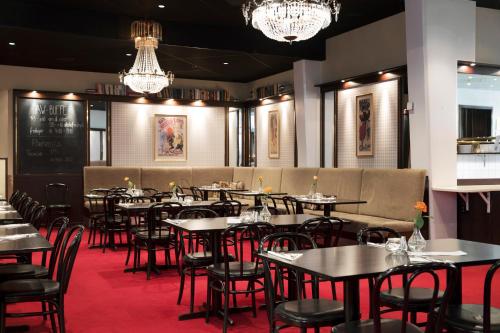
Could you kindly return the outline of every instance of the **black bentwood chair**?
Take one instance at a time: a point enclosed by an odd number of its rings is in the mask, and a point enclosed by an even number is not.
[[[500,332],[500,309],[491,307],[491,295],[492,281],[496,272],[500,267],[500,261],[498,261],[493,265],[491,266],[486,275],[484,286],[483,304],[471,304],[449,305],[445,321],[445,326],[448,332],[478,332],[491,333]]]
[[[299,327],[302,332],[306,332],[307,328],[314,328],[317,333],[320,327],[331,326],[344,322],[345,318],[343,304],[334,300],[319,298],[319,278],[312,277],[312,296],[308,299],[302,296],[304,287],[303,274],[279,264],[263,259],[265,275],[265,291],[270,333],[276,333],[281,329],[288,327]],[[262,240],[259,249],[260,254],[267,251],[279,252],[303,250],[317,247],[313,239],[308,235],[292,232],[283,232],[266,236]],[[297,299],[291,299],[285,289],[285,280],[290,284],[295,284],[297,293]],[[277,326],[278,321],[285,324],[282,326]],[[274,280],[272,275],[274,271]]]
[[[410,315],[412,323],[417,324],[417,312],[427,312],[428,308],[427,305],[431,300],[433,296],[433,290],[429,288],[416,287],[411,289],[411,293],[408,298]],[[371,243],[385,243],[388,238],[398,238],[402,237],[399,233],[392,229],[384,227],[373,227],[360,230],[357,235],[358,243],[364,245]],[[381,304],[387,308],[380,313],[385,313],[395,311],[399,311],[404,298],[404,287],[398,288],[392,288],[392,279],[388,277],[387,281],[388,285],[388,289],[382,291],[380,296]],[[368,279],[369,291],[373,290],[374,279]],[[443,292],[439,290],[437,302],[439,303],[443,296]],[[403,274],[402,279],[404,284],[407,280],[407,276]],[[372,309],[370,309],[370,318],[372,318]],[[426,324],[421,322],[420,326],[424,326]]]
[[[0,333],[6,332],[6,317],[21,317],[50,315],[51,323],[53,332],[56,332],[56,327],[55,314],[58,314],[59,332],[65,333],[64,304],[64,297],[68,289],[71,274],[78,251],[84,229],[84,226],[79,225],[66,230],[61,243],[57,263],[57,271],[55,279],[48,278],[40,279],[22,279],[7,281],[0,284]],[[35,302],[48,303],[49,307],[48,311],[24,313],[7,313],[7,305],[25,302]]]
[[[17,201],[21,195],[22,194],[20,190],[16,190],[10,197],[8,201],[10,205],[14,206],[14,203],[17,202]]]
[[[68,201],[70,192],[69,186],[67,184],[59,183],[50,183],[45,186],[45,204],[47,208],[49,221],[52,221],[53,217],[64,216],[68,216],[71,206]]]
[[[122,243],[121,234],[127,231],[127,218],[121,211],[118,206],[118,204],[127,202],[132,197],[129,194],[118,192],[108,194],[104,198],[104,216],[102,217],[101,229],[101,236],[104,235],[104,241],[100,242],[104,253],[107,246],[115,246],[115,235],[118,234],[120,238],[120,243]]]
[[[19,209],[22,203],[28,196],[26,192],[24,192],[18,196],[17,197],[13,199],[11,204],[15,209],[19,211]]]
[[[371,297],[373,304],[373,319],[367,320],[349,322],[344,324],[337,325],[332,329],[332,333],[422,333],[421,329],[416,325],[408,321],[411,304],[410,296],[412,292],[412,284],[422,276],[430,277],[433,286],[432,291],[432,297],[426,305],[429,319],[426,324],[424,333],[441,333],[443,329],[444,321],[447,308],[451,294],[456,282],[458,269],[453,265],[448,263],[435,263],[413,264],[392,268],[379,275],[375,283],[373,293]],[[409,276],[408,281],[405,285],[404,290],[404,297],[401,304],[401,319],[382,319],[380,310],[381,306],[381,290],[384,283],[389,277],[396,275],[405,275]],[[443,298],[438,302],[438,297],[440,281],[436,270],[444,270],[449,278],[448,282],[446,286]]]
[[[194,308],[195,282],[196,277],[207,276],[206,267],[213,263],[213,259],[209,241],[209,235],[202,233],[187,233],[186,236],[183,232],[179,232],[179,241],[182,260],[180,267],[180,278],[181,278],[177,304],[180,304],[182,299],[186,275],[190,276],[190,312],[193,312]],[[207,209],[189,208],[183,210],[177,214],[177,219],[194,219],[213,218],[218,217],[218,214],[214,211]],[[203,250],[198,252],[200,244]]]
[[[251,295],[253,316],[256,317],[257,313],[256,299],[255,293],[264,291],[264,287],[262,279],[264,278],[264,271],[256,254],[261,239],[265,236],[273,233],[275,228],[269,223],[258,222],[256,223],[241,223],[228,228],[222,233],[223,253],[223,262],[210,265],[207,269],[208,273],[207,288],[207,301],[206,322],[208,322],[211,311],[220,311],[212,302],[212,292],[214,295],[214,303],[218,303],[219,294],[223,294],[223,333],[227,333],[227,327],[229,320],[229,305],[230,295],[233,295],[233,303],[235,303],[236,296],[239,294]],[[238,243],[238,261],[233,260],[237,256],[229,251],[230,248],[234,248],[230,242],[234,234]],[[248,287],[243,289],[237,289],[237,283],[242,281],[247,283]]]

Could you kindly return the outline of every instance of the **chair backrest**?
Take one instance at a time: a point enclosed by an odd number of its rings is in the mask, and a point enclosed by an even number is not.
[[[203,200],[203,193],[199,188],[195,186],[191,186],[190,189],[192,195],[194,200],[196,201],[200,201]]]
[[[409,308],[411,300],[409,296],[412,286],[421,276],[430,277],[431,283],[432,296],[428,304],[429,308],[425,333],[436,332],[442,332],[443,325],[449,300],[457,278],[457,268],[453,265],[448,263],[434,262],[433,263],[415,264],[404,265],[392,268],[379,275],[375,282],[372,296],[374,329],[374,333],[383,333],[381,329],[381,306],[380,295],[382,291],[384,282],[394,275],[406,275],[408,278],[404,286],[404,292],[402,304],[402,325],[401,332],[405,333],[408,320]],[[437,270],[445,271],[448,279],[443,296],[439,300],[440,282]],[[433,315],[437,307],[437,315]],[[426,279],[426,284],[429,284],[428,279]]]
[[[35,212],[40,205],[41,204],[37,201],[32,201],[25,209],[25,213],[23,216],[23,222],[26,223],[30,223]]]
[[[217,201],[211,204],[211,209],[215,210],[220,216],[230,217],[235,216],[239,216],[241,213],[241,202],[234,200],[228,200],[224,201]]]
[[[265,206],[251,206],[253,207],[249,207],[245,210],[251,212],[256,211],[260,213],[264,207]],[[272,216],[273,215],[280,215],[278,208],[271,206],[267,206],[268,209]]]
[[[500,260],[491,266],[486,275],[484,286],[483,307],[483,333],[491,333],[491,302],[492,284],[493,278],[496,272],[500,267]]]
[[[126,193],[128,189],[129,188],[123,187],[113,187],[111,188],[110,188],[108,193]]]
[[[69,283],[74,264],[79,248],[84,230],[84,226],[78,225],[70,228],[66,228],[66,231],[64,235],[60,249],[59,259],[57,273],[57,280],[60,284],[60,293],[61,297],[66,293],[69,286]]]
[[[143,196],[147,197],[151,197],[160,192],[157,189],[153,188],[147,188],[147,187],[142,189],[143,195]]]
[[[53,248],[51,252],[51,256],[49,260],[49,268],[48,266],[49,273],[49,277],[52,278],[54,272],[58,253],[59,255],[61,241],[65,231],[69,224],[69,218],[62,216],[55,219],[48,224],[46,236],[47,241],[51,242],[52,236],[57,227],[59,227],[55,238],[53,241]],[[42,255],[41,265],[46,267],[47,257],[47,253],[45,250]]]
[[[179,212],[176,217],[178,219],[195,219],[208,218],[212,218],[219,217],[219,214],[213,210],[205,208],[185,208]]]
[[[13,201],[12,206],[17,210],[19,210],[19,208],[22,204],[22,203],[28,196],[26,192],[24,192]]]
[[[17,209],[20,215],[23,217],[26,215],[27,211],[31,206],[33,204],[33,200],[32,198],[28,196],[22,201],[19,208]]]
[[[16,190],[10,197],[8,201],[10,205],[13,205],[18,199],[21,195],[21,191],[20,190]]]
[[[113,215],[117,213],[117,204],[125,202],[129,202],[127,201],[132,198],[132,196],[128,194],[119,192],[113,192],[109,194],[107,194],[104,198],[104,208],[105,218],[107,219]]]
[[[330,217],[317,217],[305,221],[298,227],[297,232],[304,233],[308,235],[314,239],[318,247],[331,247],[337,246],[343,229],[343,220],[341,219]]]
[[[178,219],[193,219],[214,218],[220,216],[214,211],[209,209],[203,208],[186,208],[179,212],[176,217]],[[180,231],[179,234],[181,253],[184,256],[186,253],[186,247],[185,240],[187,240],[187,245],[188,252],[193,252],[197,251],[193,245],[193,234],[188,232],[186,237],[184,232]],[[198,241],[202,240],[202,249],[205,256],[208,250],[209,252],[209,240],[206,233],[198,233],[194,236]]]
[[[47,216],[47,210],[45,206],[43,205],[39,205],[33,213],[29,221],[28,222],[32,224],[36,229],[40,229]]]
[[[234,262],[233,257],[238,258],[239,275],[243,276],[244,269],[249,262],[255,262],[255,273],[257,273],[258,267],[258,258],[256,255],[258,249],[261,241],[267,235],[274,233],[275,228],[272,224],[263,222],[257,222],[255,223],[240,223],[230,227],[225,230],[222,236],[223,242],[223,250],[225,273],[225,280],[229,281],[229,263]],[[237,249],[239,251],[237,256],[230,253],[230,249],[234,249],[234,242],[238,243]]]
[[[157,202],[161,202],[165,199],[170,199],[172,197],[172,193],[170,192],[159,192],[155,194],[151,197]]]
[[[374,243],[378,243],[382,244],[386,243],[388,238],[401,238],[401,234],[393,229],[385,227],[367,227],[358,231],[357,236],[357,240],[359,245],[365,245],[369,242]]]
[[[170,232],[170,228],[162,228],[163,225],[162,220],[169,218],[175,218],[178,212],[182,210],[182,206],[180,203],[172,202],[164,202],[151,205],[147,212],[147,217],[148,239],[152,239],[156,235],[161,238],[166,233]]]
[[[290,196],[286,196],[282,197],[282,199],[283,202],[287,211],[287,214],[296,214],[297,201],[294,197]]]
[[[268,318],[273,318],[275,305],[288,299],[285,283],[295,283],[297,290],[297,298],[302,299],[304,295],[302,290],[305,284],[301,283],[304,275],[292,269],[286,268],[282,265],[276,263],[272,263],[266,259],[263,259],[263,263],[265,275],[265,296],[266,304],[271,305],[266,307],[268,312]],[[277,252],[290,251],[294,251],[306,249],[317,248],[316,244],[312,238],[305,234],[294,232],[280,232],[265,236],[261,241],[259,247],[259,253],[264,253],[270,251]],[[318,289],[318,279],[313,277],[313,297],[317,298],[319,294]],[[274,272],[275,278],[272,277],[272,272]]]
[[[133,196],[127,199],[128,204],[129,203],[152,203],[156,201],[152,198],[153,197],[148,196]]]
[[[63,204],[67,204],[69,193],[69,187],[67,184],[59,183],[50,183],[45,186],[45,193],[46,205]]]

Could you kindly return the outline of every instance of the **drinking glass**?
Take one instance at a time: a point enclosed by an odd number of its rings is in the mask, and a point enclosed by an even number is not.
[[[254,221],[254,216],[253,212],[247,211],[243,211],[240,215],[240,219],[242,223],[250,223]]]

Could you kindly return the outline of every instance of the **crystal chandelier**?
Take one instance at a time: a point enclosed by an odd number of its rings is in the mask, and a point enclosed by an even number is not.
[[[131,28],[131,37],[135,42],[135,47],[138,51],[134,64],[128,72],[123,71],[120,75],[120,81],[124,84],[128,86],[133,90],[140,93],[147,93],[152,94],[160,92],[163,88],[172,84],[174,77],[173,73],[169,71],[166,74],[160,67],[155,54],[155,49],[157,49],[159,40],[162,40],[162,29],[159,23],[151,21],[133,21]]]
[[[247,24],[251,21],[254,28],[260,30],[269,38],[282,42],[291,42],[306,40],[314,36],[321,30],[329,26],[331,22],[331,16],[335,14],[335,21],[337,21],[341,5],[337,0],[248,0],[242,5],[243,14]]]

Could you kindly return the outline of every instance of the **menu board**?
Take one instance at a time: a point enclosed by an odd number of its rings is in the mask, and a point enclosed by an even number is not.
[[[42,99],[17,98],[17,170],[19,174],[81,173],[85,160],[85,130],[84,126],[85,116],[84,101],[77,101]]]

